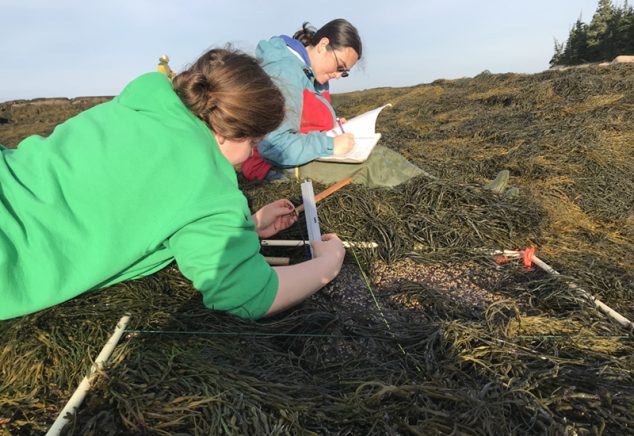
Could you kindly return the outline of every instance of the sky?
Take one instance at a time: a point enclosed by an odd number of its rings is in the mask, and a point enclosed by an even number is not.
[[[258,41],[282,34],[293,34],[306,20],[317,28],[334,18],[345,18],[357,27],[363,41],[363,58],[347,78],[331,81],[331,93],[340,93],[380,87],[401,87],[433,82],[437,79],[451,79],[474,76],[485,70],[495,73],[535,73],[547,69],[554,50],[554,40],[565,41],[571,27],[580,16],[587,24],[596,10],[597,0],[359,0],[315,3],[281,0],[111,0],[96,2],[84,0],[0,0],[0,101],[46,97],[110,96],[118,94],[128,82],[143,73],[155,70],[161,54],[169,54],[171,68],[179,72],[208,49],[230,44],[252,55]]]

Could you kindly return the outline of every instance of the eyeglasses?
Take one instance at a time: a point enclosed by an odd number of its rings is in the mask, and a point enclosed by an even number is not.
[[[344,78],[349,76],[350,69],[346,68],[344,64],[344,66],[340,65],[338,58],[334,50],[332,50],[332,52],[335,58],[337,66],[337,70],[335,70],[339,73],[341,73],[341,77]]]

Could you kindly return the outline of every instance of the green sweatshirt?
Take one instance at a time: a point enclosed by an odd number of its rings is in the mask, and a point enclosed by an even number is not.
[[[115,100],[94,107],[59,125],[49,137],[32,136],[23,140],[16,149],[2,149],[0,157],[0,320],[16,317],[58,304],[85,292],[154,273],[175,259],[181,271],[203,295],[204,304],[211,309],[227,311],[242,317],[258,318],[264,315],[273,302],[278,286],[278,276],[259,253],[260,246],[245,196],[239,191],[234,168],[222,155],[210,130],[183,105],[166,77],[159,73],[150,73],[133,80]]]

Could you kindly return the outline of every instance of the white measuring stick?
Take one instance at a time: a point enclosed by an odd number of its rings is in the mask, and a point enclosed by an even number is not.
[[[301,188],[303,200],[304,210],[306,221],[309,241],[321,240],[321,232],[318,218],[314,193],[312,183],[310,180],[306,180],[301,184]],[[314,256],[312,246],[310,246],[312,256]]]
[[[93,378],[98,369],[101,369],[111,354],[125,330],[130,318],[130,315],[125,315],[119,321],[114,332],[104,346],[92,365],[88,375],[84,377],[79,385],[45,436],[54,436],[59,435],[64,426],[70,421],[68,417],[80,406],[89,390]]]

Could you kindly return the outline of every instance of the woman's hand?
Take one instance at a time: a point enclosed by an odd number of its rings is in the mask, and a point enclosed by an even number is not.
[[[274,267],[278,277],[278,290],[274,300],[267,312],[266,316],[272,315],[297,304],[316,292],[332,280],[339,274],[345,255],[345,251],[342,241],[334,234],[324,234],[320,241],[311,241],[314,257],[307,261],[297,264],[286,266]]]
[[[256,230],[260,238],[267,238],[274,235],[280,231],[288,228],[297,221],[297,215],[294,211],[294,206],[288,199],[279,199],[263,207],[251,216],[256,226]]]
[[[355,143],[355,139],[353,133],[345,133],[334,137],[333,155],[337,155],[344,154],[350,151],[354,147]]]
[[[342,242],[337,235],[333,233],[334,234],[323,234],[321,237],[321,241],[310,241],[313,249],[314,258],[327,258],[330,264],[332,269],[330,272],[332,277],[336,276],[339,272],[345,256],[345,249]]]

